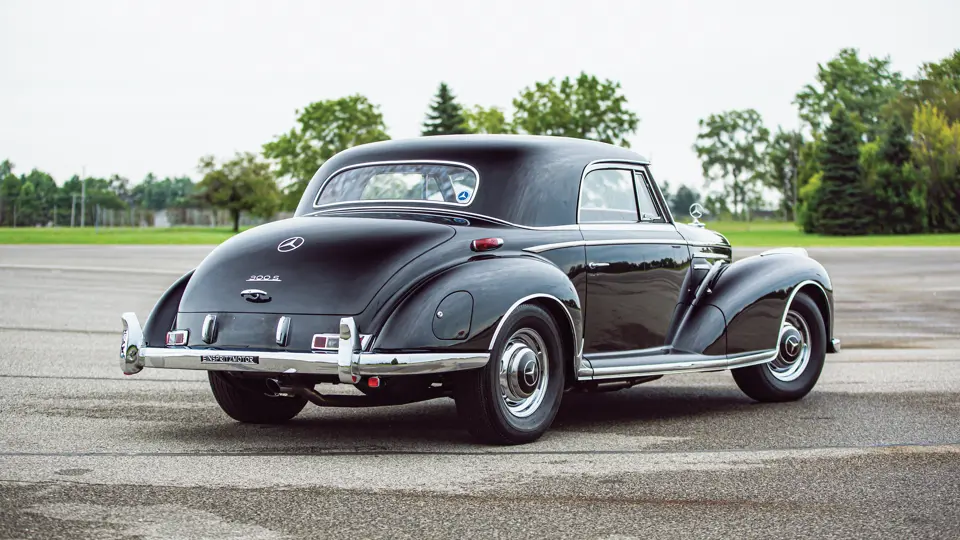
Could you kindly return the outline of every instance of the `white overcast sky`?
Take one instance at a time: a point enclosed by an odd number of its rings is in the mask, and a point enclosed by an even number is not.
[[[725,109],[755,107],[770,128],[797,125],[793,94],[815,76],[817,62],[825,62],[844,46],[858,47],[863,55],[891,56],[895,67],[911,77],[921,62],[940,60],[960,45],[960,0],[872,1],[580,1],[282,1],[0,0],[0,157],[12,160],[20,174],[34,167],[50,172],[59,183],[85,167],[88,175],[121,174],[138,183],[147,173],[194,176],[198,157],[209,152],[224,158],[236,151],[259,151],[263,143],[294,126],[295,110],[311,102],[360,92],[381,106],[391,137],[417,137],[426,109],[441,80],[448,82],[462,103],[508,107],[521,88],[551,77],[574,76],[581,71],[620,81],[630,106],[642,118],[631,147],[653,160],[654,174],[661,180],[700,186],[703,177],[692,149],[699,118]]]

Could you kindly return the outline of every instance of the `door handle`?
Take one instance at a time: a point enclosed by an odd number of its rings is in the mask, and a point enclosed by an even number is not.
[[[610,263],[601,263],[591,262],[587,265],[590,270],[595,270],[604,267],[608,267]]]

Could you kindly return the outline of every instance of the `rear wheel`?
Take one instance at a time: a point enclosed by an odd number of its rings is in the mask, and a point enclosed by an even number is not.
[[[306,399],[298,397],[274,397],[267,395],[267,389],[263,381],[242,381],[228,373],[213,371],[208,371],[208,378],[215,398],[222,410],[229,416],[238,421],[247,423],[268,424],[282,423],[296,416],[306,406]]]
[[[732,370],[733,377],[740,389],[751,398],[763,402],[780,402],[800,399],[810,392],[818,380],[824,364],[826,349],[826,330],[823,318],[815,302],[807,294],[799,293],[793,299],[779,333],[777,347],[777,357],[768,363]]]
[[[484,368],[460,373],[455,383],[454,395],[459,413],[472,435],[481,441],[496,444],[519,444],[535,441],[549,429],[559,408],[564,386],[563,350],[556,323],[546,311],[534,305],[523,305],[514,311],[504,324],[493,348],[490,360]]]

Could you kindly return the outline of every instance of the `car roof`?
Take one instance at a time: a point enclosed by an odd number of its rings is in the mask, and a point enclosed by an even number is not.
[[[314,205],[319,189],[327,179],[341,169],[371,163],[402,161],[442,161],[465,164],[475,168],[479,175],[479,182],[471,203],[455,209],[489,216],[520,225],[540,227],[575,224],[581,176],[589,164],[600,161],[615,161],[646,164],[648,160],[629,149],[601,142],[567,137],[519,135],[439,135],[385,141],[359,145],[337,154],[322,165],[312,179],[302,197],[295,215],[304,215],[318,210]],[[403,205],[426,207],[441,206],[451,210],[450,205],[439,205],[425,200]],[[366,206],[372,203],[357,203]]]

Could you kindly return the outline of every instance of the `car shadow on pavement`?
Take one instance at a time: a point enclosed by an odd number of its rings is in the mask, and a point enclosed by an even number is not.
[[[427,402],[400,406],[368,408],[322,408],[309,405],[297,418],[281,425],[255,425],[236,423],[217,410],[214,415],[204,414],[205,423],[198,423],[196,415],[190,420],[169,418],[172,422],[140,425],[150,439],[211,448],[225,447],[236,451],[303,454],[382,449],[401,451],[405,449],[455,450],[466,445],[476,447],[457,415],[454,401],[445,398]],[[747,410],[754,404],[734,388],[704,387],[664,387],[660,386],[599,393],[566,393],[552,430],[629,432],[633,435],[658,432],[668,423],[694,423]]]

